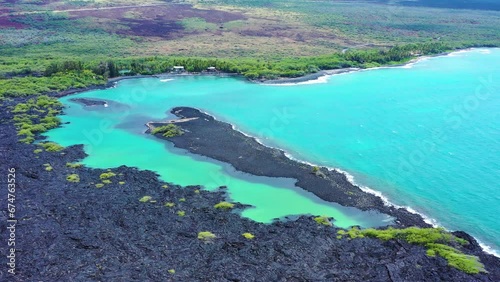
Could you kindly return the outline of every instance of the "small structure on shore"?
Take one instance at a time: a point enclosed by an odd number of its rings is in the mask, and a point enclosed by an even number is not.
[[[174,66],[172,69],[173,72],[176,73],[180,73],[185,72],[185,70],[184,66]]]
[[[211,66],[206,69],[208,73],[209,72],[217,72],[218,71],[215,67]]]
[[[126,69],[122,70],[119,71],[120,76],[129,75],[132,73],[132,70]]]

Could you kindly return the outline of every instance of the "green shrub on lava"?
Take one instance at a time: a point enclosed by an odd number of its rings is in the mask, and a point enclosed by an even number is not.
[[[44,166],[46,171],[52,171],[53,169],[53,168],[50,164],[46,163],[48,164],[43,164],[43,166]]]
[[[408,227],[410,228],[398,229],[390,228],[382,230],[372,229],[359,230],[358,228],[353,228],[347,231],[341,230],[336,233],[341,237],[348,235],[350,239],[367,237],[380,239],[385,241],[393,239],[399,239],[407,241],[409,243],[424,246],[427,250],[427,256],[434,256],[438,255],[446,259],[449,265],[469,274],[476,274],[480,272],[486,272],[483,265],[476,256],[467,255],[455,248],[446,244],[452,244],[465,245],[469,242],[457,237],[447,232],[442,228],[428,228]]]
[[[175,203],[171,202],[167,202],[163,205],[166,207],[169,207],[170,208],[175,206]]]
[[[79,163],[68,163],[70,162],[66,163],[66,166],[70,168],[74,168],[74,169],[82,167],[83,165]]]
[[[224,201],[222,202],[217,203],[219,204],[214,205],[214,208],[219,209],[225,210],[229,210],[233,208],[235,205],[231,203]]]
[[[205,243],[210,242],[217,238],[217,236],[211,232],[207,231],[201,231],[203,232],[199,232],[197,238]]]
[[[139,201],[143,203],[149,202],[152,198],[151,196],[144,196],[139,199]]]
[[[80,178],[78,174],[71,174],[67,176],[66,179],[69,182],[75,182],[75,183],[80,181]]]
[[[64,147],[56,143],[52,142],[46,142],[44,143],[40,143],[40,147],[41,146],[48,152],[56,152],[60,151],[64,149]]]
[[[112,172],[107,172],[100,174],[100,178],[101,180],[106,179],[108,179],[112,177],[116,176],[116,174]]]
[[[169,124],[161,126],[155,128],[151,130],[152,135],[160,133],[165,137],[173,137],[181,135],[184,133],[179,127],[173,124]]]
[[[329,219],[329,217],[325,216],[317,216],[319,217],[315,217],[314,220],[317,223],[321,225],[332,226],[332,224]]]
[[[34,142],[35,138],[34,137],[35,133],[40,133],[56,127],[60,125],[60,119],[54,115],[59,114],[62,107],[62,104],[55,98],[42,95],[35,98],[30,99],[23,103],[18,103],[11,112],[15,114],[13,118],[19,136],[24,136],[24,138],[19,141],[28,144]]]
[[[255,237],[252,233],[246,232],[242,234],[243,237],[249,240],[251,240],[255,238]]]

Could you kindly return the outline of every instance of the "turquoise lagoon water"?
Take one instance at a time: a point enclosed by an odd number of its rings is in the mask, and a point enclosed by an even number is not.
[[[125,165],[158,171],[162,179],[182,185],[201,184],[210,189],[227,184],[231,200],[255,206],[242,212],[244,216],[263,222],[288,215],[313,214],[333,216],[339,226],[361,225],[366,227],[386,224],[391,218],[372,212],[368,213],[326,202],[294,186],[294,180],[257,177],[235,171],[231,166],[189,153],[143,133],[147,121],[174,118],[168,111],[174,106],[189,106],[199,108],[257,138],[265,144],[283,149],[296,159],[347,171],[358,184],[381,192],[393,204],[410,207],[449,229],[467,231],[496,251],[500,249],[500,186],[500,49],[475,49],[446,56],[425,59],[407,67],[379,69],[325,77],[307,83],[288,85],[261,85],[234,78],[198,77],[178,77],[174,79],[137,79],[120,81],[115,88],[82,93],[60,99],[67,107],[62,120],[70,123],[48,133],[49,139],[64,145],[83,144],[89,156],[82,162],[89,166],[103,168]],[[75,97],[96,98],[109,100],[109,107],[85,108],[68,100]]]

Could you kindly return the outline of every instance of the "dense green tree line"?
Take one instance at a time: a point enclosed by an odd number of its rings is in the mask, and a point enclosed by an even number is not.
[[[11,97],[31,95],[61,91],[73,88],[80,88],[92,85],[104,84],[106,79],[96,74],[92,70],[73,71],[58,72],[49,76],[39,77],[28,76],[26,77],[16,77],[8,79],[0,79],[0,98],[5,97]]]
[[[111,78],[120,76],[120,71],[126,71],[127,75],[142,74],[155,74],[169,72],[173,66],[184,66],[187,72],[200,72],[205,70],[209,67],[215,67],[222,72],[239,73],[251,78],[265,78],[282,76],[286,77],[302,75],[324,69],[330,69],[348,67],[369,67],[375,64],[382,64],[401,63],[419,54],[425,55],[443,52],[451,48],[441,43],[427,43],[425,44],[413,44],[393,47],[387,50],[349,50],[344,53],[336,53],[324,56],[294,58],[279,60],[239,59],[215,59],[180,57],[164,57],[130,58],[116,59],[105,61],[92,61],[88,62],[74,61],[54,62],[46,68],[44,75],[49,76],[59,72],[78,71],[85,69],[91,70],[96,74]]]
[[[449,51],[451,47],[438,43],[427,43],[398,46],[385,50],[373,49],[361,50],[355,49],[314,57],[303,57],[269,60],[251,59],[247,58],[233,59],[194,58],[186,57],[167,57],[125,58],[105,60],[83,60],[79,59],[59,61],[53,60],[46,66],[42,77],[31,76],[30,70],[25,68],[21,76],[8,79],[0,79],[0,97],[9,96],[18,96],[59,91],[71,88],[80,88],[92,85],[104,84],[106,79],[126,75],[150,75],[170,72],[174,66],[183,66],[189,72],[201,72],[210,67],[214,67],[223,72],[240,74],[250,79],[272,79],[282,77],[297,77],[327,69],[336,69],[350,67],[364,68],[403,63],[419,55],[428,55]]]

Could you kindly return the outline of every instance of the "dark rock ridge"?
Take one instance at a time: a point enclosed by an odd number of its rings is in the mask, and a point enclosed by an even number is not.
[[[448,266],[443,258],[426,256],[424,248],[396,240],[385,242],[367,238],[352,240],[336,238],[337,228],[317,225],[310,217],[300,217],[296,220],[265,225],[241,218],[237,213],[217,210],[212,207],[224,199],[224,188],[216,192],[196,191],[197,187],[181,187],[171,184],[165,189],[155,173],[123,166],[111,169],[117,175],[109,179],[113,182],[99,189],[95,187],[101,173],[108,170],[85,168],[68,168],[65,163],[78,161],[86,156],[81,146],[71,146],[60,152],[32,152],[40,146],[18,143],[15,129],[11,121],[13,117],[8,108],[14,102],[4,101],[0,108],[0,147],[2,186],[0,198],[7,199],[6,178],[8,168],[16,168],[16,274],[12,275],[7,272],[7,201],[3,200],[0,216],[1,239],[0,250],[0,281],[494,281],[498,281],[500,266],[498,260],[481,252],[472,237],[469,253],[478,253],[490,274],[468,275]],[[206,244],[196,239],[199,231],[211,231],[218,237],[211,243]],[[66,175],[77,173],[81,180],[77,183],[67,182]],[[240,235],[246,231],[255,235],[255,239],[249,241]],[[143,203],[138,200],[147,194],[156,202]],[[164,206],[164,202],[173,202],[176,206],[169,208]],[[51,164],[53,171],[44,170],[45,163]],[[186,211],[182,218],[176,214],[179,210]],[[175,274],[168,273],[174,268]]]
[[[297,180],[296,185],[313,193],[324,200],[338,203],[344,206],[355,207],[362,210],[375,210],[395,217],[397,226],[402,227],[413,226],[430,227],[420,216],[409,212],[405,209],[386,206],[381,198],[363,191],[358,187],[349,182],[345,175],[341,173],[322,168],[317,173],[313,173],[313,166],[289,159],[282,150],[264,146],[253,138],[245,135],[238,131],[233,129],[231,125],[217,120],[211,116],[192,108],[178,107],[170,111],[182,119],[198,118],[176,124],[184,130],[185,134],[171,138],[165,138],[159,134],[155,135],[173,142],[176,147],[186,149],[193,153],[202,155],[231,164],[238,170],[260,176],[293,178]],[[153,126],[158,126],[158,123],[152,123]]]
[[[81,104],[85,106],[103,106],[107,104],[107,102],[103,100],[92,99],[84,98],[73,98],[69,100],[75,102],[76,102]]]

